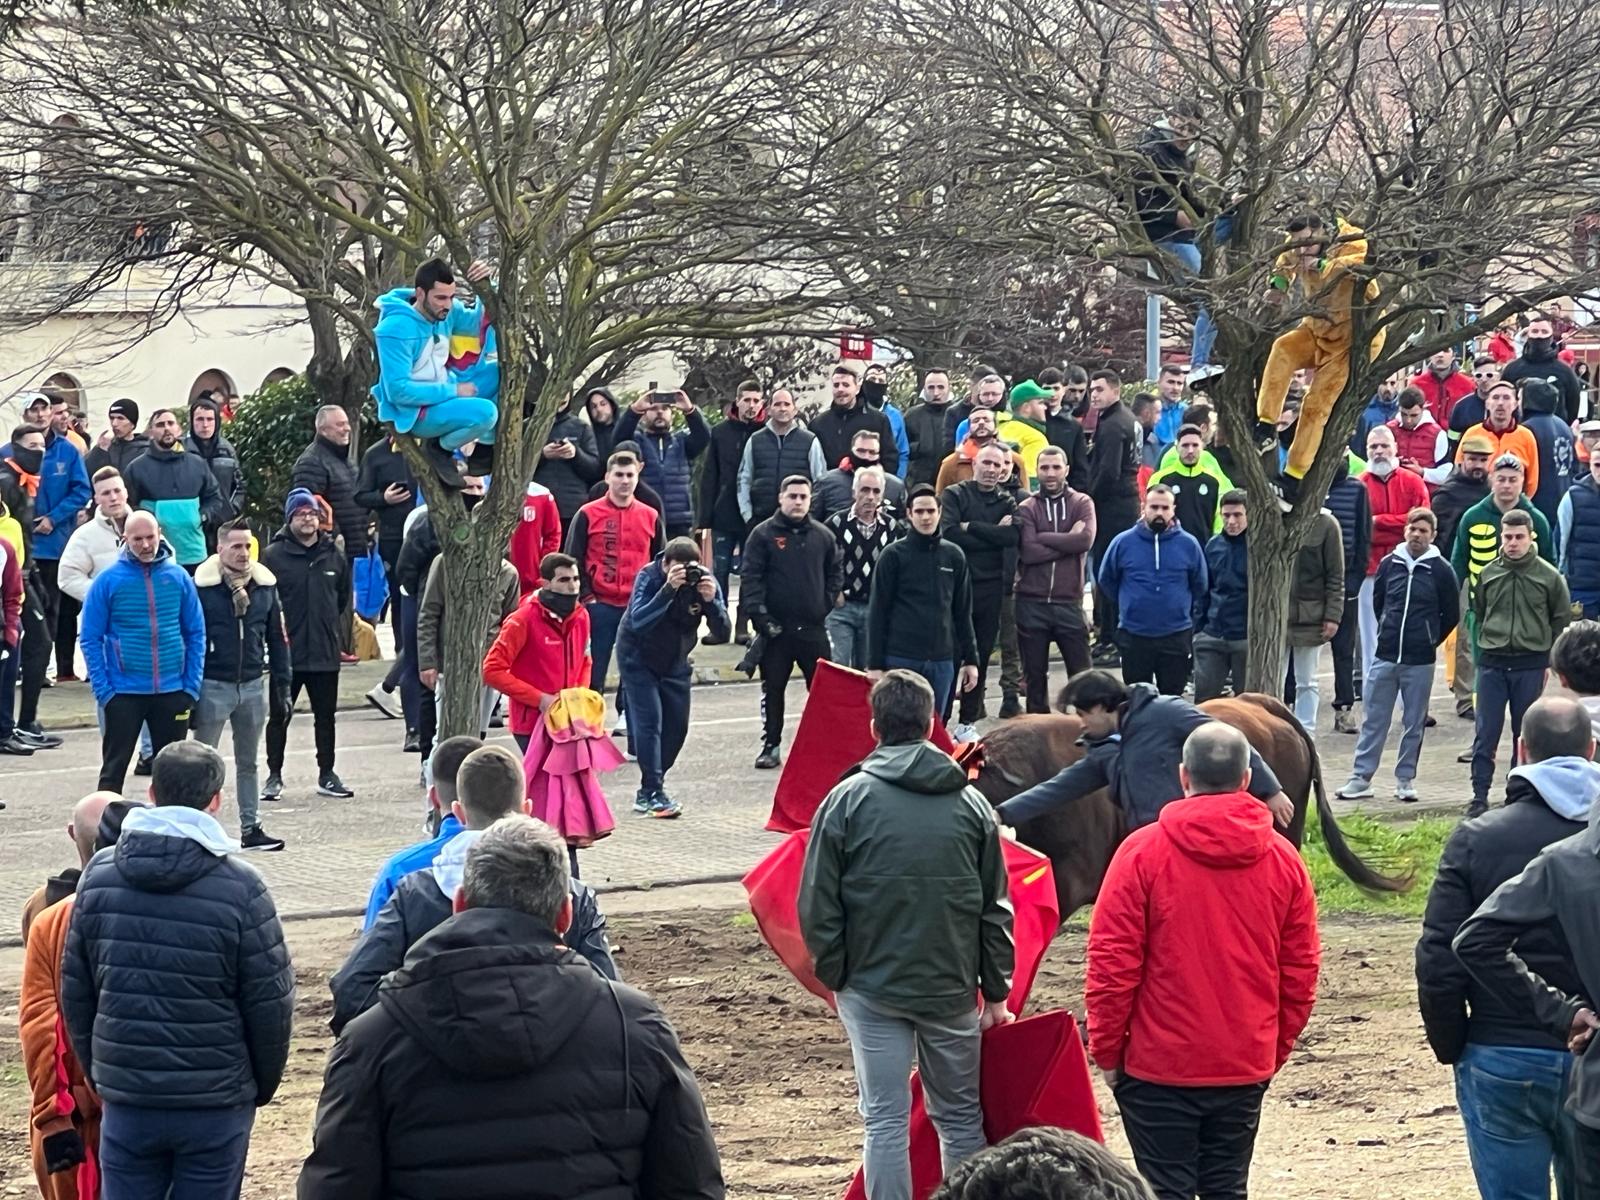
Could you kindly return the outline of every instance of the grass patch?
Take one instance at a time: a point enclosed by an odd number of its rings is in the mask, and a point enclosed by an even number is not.
[[[1415,870],[1415,883],[1409,892],[1396,895],[1372,895],[1357,888],[1330,859],[1317,822],[1309,819],[1302,855],[1312,878],[1321,912],[1421,917],[1445,842],[1459,823],[1453,818],[1430,817],[1403,824],[1358,814],[1342,815],[1339,823],[1353,849],[1385,874],[1397,874],[1409,867]]]
[[[753,929],[758,926],[754,915],[748,912],[736,912],[730,919],[731,927],[739,929]]]

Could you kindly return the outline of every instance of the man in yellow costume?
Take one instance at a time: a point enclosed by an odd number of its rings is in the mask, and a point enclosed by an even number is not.
[[[1366,301],[1371,302],[1380,292],[1375,280],[1362,281],[1352,269],[1366,260],[1368,243],[1360,230],[1339,219],[1331,237],[1321,216],[1311,213],[1296,216],[1288,223],[1289,245],[1279,256],[1272,286],[1285,290],[1298,288],[1298,298],[1313,310],[1297,325],[1274,340],[1258,391],[1258,419],[1271,429],[1281,413],[1294,371],[1309,367],[1315,376],[1305,395],[1282,476],[1280,494],[1285,503],[1294,503],[1300,481],[1311,467],[1332,408],[1348,383],[1352,334],[1351,306],[1358,286]],[[1371,341],[1370,354],[1375,358],[1385,343],[1381,330]]]

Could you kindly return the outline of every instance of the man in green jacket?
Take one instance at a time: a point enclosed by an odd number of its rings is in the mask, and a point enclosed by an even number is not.
[[[1471,761],[1472,800],[1467,815],[1472,818],[1485,812],[1505,716],[1509,706],[1514,746],[1520,735],[1523,713],[1543,692],[1552,643],[1571,618],[1569,589],[1558,571],[1534,552],[1533,533],[1539,514],[1513,510],[1500,519],[1500,555],[1482,570],[1471,593],[1476,630],[1477,662],[1475,729]]]
[[[869,1198],[911,1196],[909,1145],[910,1077],[914,1056],[948,1168],[986,1147],[979,1096],[981,1032],[1015,1018],[1005,1007],[1014,966],[1013,915],[999,834],[991,809],[954,760],[927,741],[934,719],[933,689],[920,675],[896,668],[874,684],[870,697],[877,748],[825,798],[813,821],[799,896],[799,920],[818,980],[834,991],[850,1043],[865,1123],[864,1167]]]

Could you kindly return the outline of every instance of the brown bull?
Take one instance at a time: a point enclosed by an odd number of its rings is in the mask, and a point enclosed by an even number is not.
[[[1390,877],[1376,871],[1349,846],[1328,803],[1315,744],[1284,704],[1264,694],[1248,693],[1237,697],[1217,699],[1198,706],[1209,715],[1240,730],[1276,775],[1295,808],[1295,817],[1285,834],[1298,847],[1302,842],[1312,790],[1323,836],[1333,862],[1359,886],[1375,891],[1404,891],[1411,885],[1411,876]],[[1017,828],[1018,839],[1048,856],[1053,864],[1062,918],[1095,899],[1111,857],[1128,831],[1123,813],[1109,791],[1104,788]],[[995,806],[1077,762],[1084,754],[1078,743],[1082,724],[1076,716],[1051,714],[1017,717],[983,737],[983,766],[975,784]]]

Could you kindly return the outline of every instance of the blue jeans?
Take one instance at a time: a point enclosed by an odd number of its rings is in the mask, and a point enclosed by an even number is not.
[[[1456,1090],[1476,1181],[1483,1196],[1503,1200],[1549,1200],[1552,1168],[1559,1200],[1570,1200],[1578,1195],[1575,1184],[1576,1124],[1564,1106],[1574,1056],[1565,1051],[1515,1046],[1493,1046],[1468,1043],[1455,1067]]]
[[[689,724],[691,697],[691,670],[686,660],[671,675],[658,675],[633,656],[618,654],[622,690],[626,697],[629,742],[641,770],[641,791],[652,792],[663,788],[665,775],[673,766],[686,738]]]
[[[1485,665],[1479,662],[1476,675],[1475,726],[1471,765],[1471,781],[1474,800],[1487,800],[1495,769],[1495,761],[1509,707],[1514,761],[1516,741],[1519,737],[1524,712],[1542,695],[1547,674],[1545,668],[1527,668],[1511,669]]]
[[[1209,357],[1216,338],[1216,329],[1207,309],[1203,305],[1196,311],[1190,365],[1193,370],[1209,365]],[[1189,274],[1198,275],[1202,267],[1201,250],[1196,242],[1163,240],[1157,244],[1180,261]],[[1222,216],[1217,219],[1212,228],[1213,243],[1220,246],[1231,238],[1232,216]],[[1149,303],[1159,303],[1158,299],[1152,295]]]
[[[103,1107],[100,1149],[103,1200],[222,1200],[239,1197],[255,1112],[254,1106],[210,1109],[159,1109],[124,1105],[107,1101]]]
[[[742,548],[745,538],[745,533],[728,533],[713,531],[713,574],[726,601],[730,603],[730,615],[731,617],[730,584],[736,551],[742,553]]]
[[[590,643],[592,662],[590,689],[603,695],[620,625],[626,608],[594,600],[586,604],[591,626]]]
[[[976,998],[970,1011],[956,1016],[933,1018],[898,1010],[845,989],[837,993],[839,1016],[848,1034],[859,1095],[859,1109],[865,1121],[864,1169],[867,1200],[911,1200],[912,1190],[909,1154],[910,1074],[914,1059],[920,1071],[927,1111],[939,1136],[944,1172],[986,1147],[979,1093],[981,1036]]]
[[[242,833],[259,824],[259,761],[262,738],[267,716],[266,680],[260,678],[242,685],[203,678],[200,697],[193,709],[190,725],[192,736],[214,748],[218,745],[224,724],[231,725],[237,801]]]
[[[454,451],[469,442],[476,441],[493,444],[499,412],[495,402],[482,397],[457,397],[451,400],[426,406],[409,433],[417,439],[438,438],[444,449]]]
[[[953,660],[916,660],[887,655],[884,660],[886,669],[906,669],[922,676],[933,689],[935,701],[934,713],[942,720],[948,710],[952,697],[957,667]]]
[[[864,601],[846,601],[844,605],[832,609],[824,620],[833,651],[832,660],[838,664],[860,670],[865,669],[866,661],[867,605]]]

